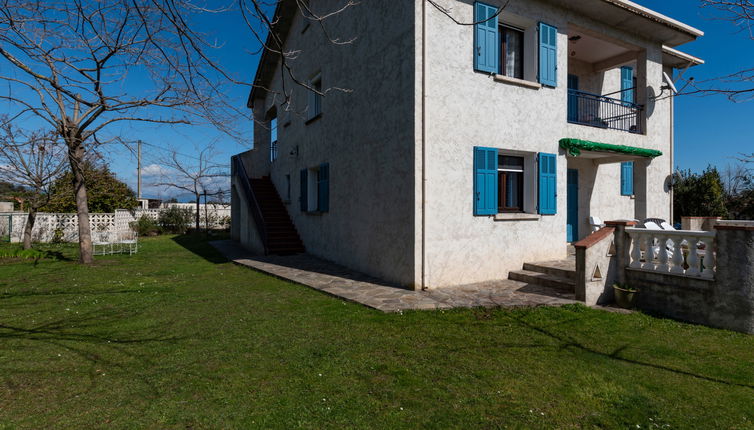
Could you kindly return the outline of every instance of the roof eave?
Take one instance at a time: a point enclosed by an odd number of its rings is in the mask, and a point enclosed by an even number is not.
[[[683,68],[696,66],[705,64],[705,61],[702,59],[683,52],[668,46],[664,45],[662,46],[663,56],[663,64],[677,68]]]
[[[628,0],[602,0],[605,2],[630,11],[634,13],[663,24],[667,26],[688,34],[695,39],[704,36],[705,33],[703,31],[679,21]]]

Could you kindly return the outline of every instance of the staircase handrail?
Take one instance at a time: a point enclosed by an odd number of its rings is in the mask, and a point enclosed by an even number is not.
[[[258,229],[264,249],[265,254],[269,253],[268,237],[264,217],[258,200],[251,186],[251,182],[241,158],[237,155],[232,157],[235,174],[240,183],[249,206],[250,211]]]

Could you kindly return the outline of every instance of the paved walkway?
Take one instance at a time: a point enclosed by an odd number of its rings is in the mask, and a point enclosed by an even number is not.
[[[503,307],[508,308],[542,306],[557,306],[579,302],[575,301],[573,295],[546,288],[514,281],[506,280],[426,291],[418,291],[406,290],[309,255],[303,254],[288,256],[252,256],[235,242],[227,240],[210,243],[230,260],[236,263],[276,277],[306,286],[346,300],[359,303],[384,312],[397,312],[405,310],[421,310],[484,307]]]

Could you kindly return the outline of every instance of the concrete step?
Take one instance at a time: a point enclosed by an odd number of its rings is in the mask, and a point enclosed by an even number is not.
[[[523,269],[528,271],[541,273],[568,279],[574,281],[576,280],[575,262],[571,262],[567,260],[561,261],[542,262],[526,263],[524,264]]]
[[[510,271],[509,274],[509,279],[529,284],[533,284],[537,285],[571,292],[575,291],[575,280],[549,274],[526,270]]]

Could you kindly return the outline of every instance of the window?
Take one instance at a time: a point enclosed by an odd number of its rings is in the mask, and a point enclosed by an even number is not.
[[[532,152],[481,147],[474,147],[474,215],[480,216],[499,215],[503,219],[509,214],[514,220],[517,214],[537,214],[538,208],[539,181],[538,153]]]
[[[276,114],[271,119],[269,124],[270,130],[270,160],[271,162],[276,160],[278,155],[278,122]]]
[[[634,195],[634,162],[621,162],[621,196],[630,196]]]
[[[499,155],[498,160],[498,212],[524,212],[524,158],[515,156]]]
[[[301,185],[300,189],[301,207],[301,212],[314,213],[323,213],[329,211],[329,163],[324,163],[314,168],[306,169],[301,170]]]
[[[500,56],[501,60],[499,73],[502,75],[519,79],[524,79],[524,31],[506,26],[501,26],[499,31],[501,44],[501,52]]]
[[[309,86],[311,89],[309,92],[308,121],[310,121],[321,116],[322,110],[322,81],[321,74],[318,73],[312,77],[309,82]]]
[[[557,87],[557,43],[558,31],[556,27],[543,23],[539,23],[539,82],[543,85],[553,87]]]

